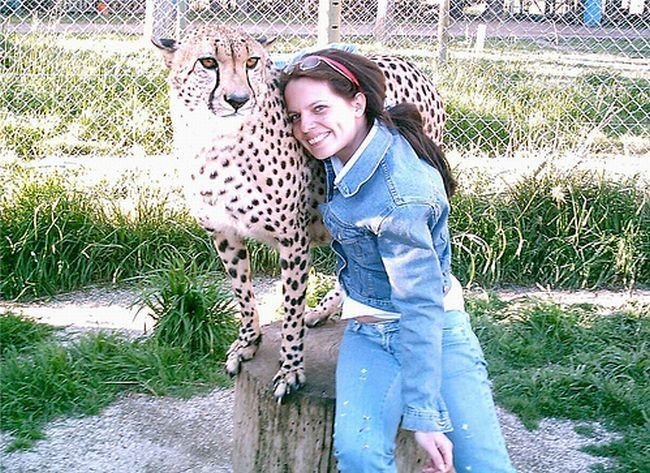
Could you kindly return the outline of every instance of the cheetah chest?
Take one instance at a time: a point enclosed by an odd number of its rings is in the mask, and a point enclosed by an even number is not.
[[[242,156],[235,150],[230,149],[228,152],[208,153],[209,158],[197,157],[187,171],[189,175],[185,187],[185,194],[191,214],[207,231],[231,234],[258,239],[276,247],[278,237],[290,231],[297,223],[299,219],[296,213],[300,211],[301,187],[297,181],[298,170],[289,171],[283,164],[281,173],[269,163],[263,165],[259,162],[255,165],[248,159],[235,160],[232,156]]]
[[[223,165],[223,157],[211,160],[204,160],[197,157],[191,167],[185,171],[189,173],[185,188],[185,195],[191,215],[209,232],[218,232],[235,233],[245,235],[251,233],[250,223],[245,217],[256,211],[248,190],[252,187],[251,184],[235,165]]]

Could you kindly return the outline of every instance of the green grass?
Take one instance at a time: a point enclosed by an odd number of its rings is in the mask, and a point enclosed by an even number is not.
[[[464,189],[453,199],[450,223],[454,253],[454,273],[467,282],[476,282],[484,286],[509,284],[530,285],[540,284],[552,287],[579,288],[648,286],[650,279],[650,207],[649,196],[637,179],[611,180],[592,172],[562,172],[551,167],[539,169],[501,192],[481,192],[479,180]]]
[[[637,304],[611,314],[601,314],[595,306],[583,305],[561,306],[536,300],[520,299],[505,303],[492,295],[485,298],[470,298],[468,302],[469,311],[489,364],[497,402],[517,414],[528,427],[533,428],[544,417],[555,417],[603,422],[609,429],[619,434],[620,438],[607,445],[587,448],[590,453],[615,457],[617,465],[611,472],[640,473],[650,470],[650,362],[647,356],[650,337],[650,306]]]
[[[138,46],[140,38],[115,35],[73,35],[53,36],[43,33],[26,36],[0,35],[0,48],[4,69],[0,77],[0,152],[30,159],[56,154],[71,155],[128,155],[135,151],[150,154],[168,154],[171,150],[171,126],[166,81],[167,72],[157,52]],[[499,155],[538,150],[558,152],[580,148],[590,134],[596,132],[597,138],[589,150],[596,153],[628,152],[640,154],[649,152],[650,81],[588,64],[566,66],[545,57],[539,46],[523,43],[506,47],[519,53],[511,62],[495,59],[458,60],[452,55],[448,65],[434,67],[432,59],[422,54],[432,49],[430,43],[408,49],[395,46],[397,53],[406,54],[436,78],[447,107],[446,145],[465,152]],[[300,40],[280,38],[273,51],[295,51],[305,46]],[[376,48],[372,39],[350,38],[366,53]],[[631,46],[623,42],[603,45],[610,53]],[[497,54],[505,47],[502,42],[488,43],[488,51]],[[467,45],[451,43],[450,51],[466,51]],[[542,63],[530,59],[537,54],[542,54]],[[378,49],[384,53],[388,45]]]
[[[498,192],[483,190],[479,177],[463,187],[453,201],[450,225],[454,255],[453,270],[463,282],[490,286],[508,284],[530,285],[535,284],[561,288],[632,287],[650,285],[650,211],[648,195],[637,180],[612,180],[590,173],[564,173],[550,167],[524,177],[509,188]],[[0,196],[0,297],[7,299],[39,297],[76,289],[92,284],[115,283],[142,277],[152,271],[167,270],[170,260],[194,261],[204,272],[216,271],[221,267],[209,237],[184,210],[171,202],[173,195],[127,182],[105,183],[82,191],[69,175],[39,173],[18,167],[6,171],[7,192]],[[278,253],[260,243],[248,242],[253,271],[278,274]],[[312,251],[314,265],[319,271],[332,272],[334,267],[333,253],[326,247]],[[119,202],[131,199],[130,208],[123,208]]]
[[[227,349],[236,337],[237,327],[231,296],[221,288],[221,278],[208,275],[193,262],[188,264],[177,257],[166,270],[153,273],[144,283],[147,288],[143,293],[141,302],[153,312],[155,321],[152,335],[146,338],[130,339],[118,334],[102,332],[86,334],[65,344],[53,335],[53,328],[10,313],[0,315],[0,430],[13,432],[14,438],[9,450],[29,447],[33,441],[43,437],[42,427],[48,422],[60,416],[96,414],[127,390],[155,395],[190,396],[200,391],[228,383],[222,365]]]
[[[10,313],[0,316],[0,361],[4,356],[5,352],[19,352],[49,338],[54,331],[54,328],[43,324],[36,324],[22,317]]]
[[[34,345],[28,356],[10,350],[3,359],[0,374],[3,395],[0,410],[0,429],[14,433],[17,443],[12,448],[23,447],[31,441],[42,438],[42,428],[48,422],[63,415],[89,415],[96,414],[113,401],[121,393],[127,391],[141,392],[159,396],[165,395],[188,396],[208,388],[227,384],[219,359],[210,356],[196,357],[182,349],[148,340],[131,341],[114,334],[100,333],[85,336],[66,347],[56,343],[42,343]]]
[[[166,395],[187,396],[218,385],[227,385],[222,365],[227,349],[237,336],[237,325],[230,295],[221,288],[218,280],[209,279],[193,265],[186,266],[176,261],[167,274],[157,273],[147,281],[157,285],[143,294],[143,303],[154,311],[155,321],[152,335],[147,338],[132,340],[120,335],[102,332],[85,335],[65,345],[51,336],[52,328],[12,314],[0,315],[1,352],[0,363],[0,384],[2,391],[0,406],[0,430],[13,432],[14,440],[8,449],[26,448],[43,436],[42,429],[46,423],[60,416],[96,414],[124,391],[143,392],[158,396]]]
[[[563,306],[534,299],[520,298],[505,302],[490,292],[483,296],[473,295],[467,298],[468,308],[488,361],[496,398],[500,405],[517,414],[528,428],[535,428],[540,420],[547,417],[565,418],[577,421],[576,429],[581,435],[590,436],[590,428],[579,421],[598,421],[618,436],[607,444],[590,446],[584,450],[596,455],[612,457],[617,463],[610,473],[639,473],[648,471],[650,384],[650,363],[646,355],[650,338],[650,306],[636,303],[614,313],[604,313],[599,307],[584,304]],[[3,356],[0,360],[0,384],[2,391],[0,410],[0,429],[14,433],[14,440],[9,449],[25,448],[43,436],[42,428],[48,422],[61,416],[97,414],[122,392],[130,391],[161,395],[187,396],[227,382],[219,374],[221,356],[210,350],[189,348],[186,329],[173,340],[167,335],[134,340],[107,333],[89,334],[63,346],[52,334],[52,329],[10,314],[0,315],[0,328],[12,327],[10,336],[3,335]],[[199,289],[205,285],[193,266],[176,262],[168,274],[153,278],[161,286],[155,293],[162,294],[175,289],[174,296],[157,300],[157,307],[179,327],[179,319],[191,324],[195,315],[222,299],[215,291]],[[311,282],[313,293],[323,292],[328,284],[321,276]],[[188,333],[203,331],[201,319]],[[174,314],[181,306],[190,310],[184,315]],[[169,327],[158,325],[156,329],[167,331]]]
[[[144,191],[134,198],[131,209],[123,209],[118,205],[120,188],[100,185],[93,189],[81,191],[71,183],[71,177],[60,174],[38,174],[21,169],[9,170],[4,176],[9,184],[0,198],[0,297],[8,299],[19,297],[36,297],[74,289],[93,283],[119,282],[161,267],[161,262],[175,255],[203,261],[216,261],[214,249],[206,235],[184,210],[175,210],[168,204],[166,196]]]
[[[141,305],[149,308],[156,322],[153,338],[159,342],[181,348],[183,351],[201,356],[208,354],[224,360],[228,349],[237,336],[238,323],[235,315],[237,312],[230,293],[225,287],[230,287],[223,273],[217,274],[206,270],[193,262],[187,263],[179,258],[170,263],[168,268],[152,272],[147,275],[145,285],[150,288],[141,296]]]

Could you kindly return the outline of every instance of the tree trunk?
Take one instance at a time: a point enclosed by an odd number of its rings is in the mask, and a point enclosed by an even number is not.
[[[280,406],[273,397],[271,381],[278,368],[281,322],[265,326],[263,330],[263,341],[254,359],[244,364],[236,382],[235,395],[233,465],[235,473],[337,473],[332,439],[335,401],[334,373],[339,344],[346,322],[330,322],[323,326],[307,331],[305,341],[305,358],[307,383],[301,390],[288,396]],[[421,471],[425,456],[414,441],[412,433],[401,430],[397,440],[396,462],[400,473],[413,473]]]

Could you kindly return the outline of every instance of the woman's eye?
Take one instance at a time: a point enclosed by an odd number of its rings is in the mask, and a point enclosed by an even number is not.
[[[288,117],[288,122],[292,124],[298,121],[300,117],[298,114],[289,114]]]
[[[246,61],[246,65],[247,69],[252,69],[256,67],[259,62],[260,58],[258,57],[251,57]]]
[[[218,65],[217,61],[213,58],[200,58],[199,61],[203,67],[210,70],[212,69],[216,69]]]
[[[316,105],[314,108],[314,112],[317,113],[321,113],[326,110],[326,106],[324,105]]]

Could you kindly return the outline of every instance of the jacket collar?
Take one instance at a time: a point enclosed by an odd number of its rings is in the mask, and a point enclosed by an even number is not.
[[[380,121],[376,120],[375,125],[377,129],[376,133],[372,140],[361,154],[353,165],[337,183],[336,187],[344,197],[349,197],[357,193],[363,184],[369,180],[376,171],[380,163],[390,147],[393,138],[389,129]]]

